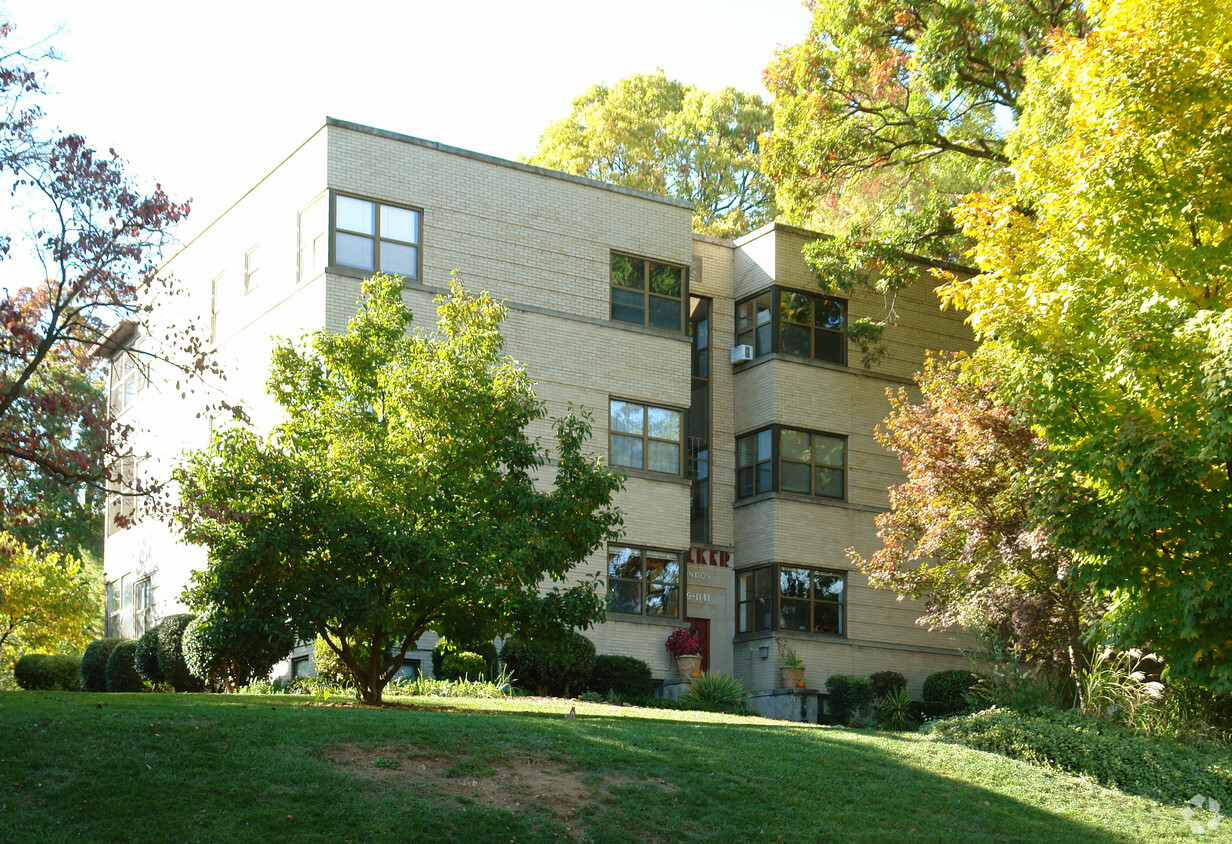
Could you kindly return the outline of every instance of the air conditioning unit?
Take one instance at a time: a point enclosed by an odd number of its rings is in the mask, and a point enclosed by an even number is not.
[[[731,363],[733,364],[750,361],[754,358],[754,349],[752,345],[746,344],[741,344],[732,348],[731,353]]]

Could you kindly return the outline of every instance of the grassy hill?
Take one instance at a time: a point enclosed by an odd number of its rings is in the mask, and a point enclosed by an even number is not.
[[[670,712],[545,699],[465,700],[393,699],[411,706],[369,709],[293,696],[133,695],[42,692],[0,692],[0,842],[376,842],[393,841],[802,842],[1151,842],[1196,840],[1180,810],[1004,758],[903,734],[865,732],[709,714]],[[1224,819],[1203,841],[1232,841],[1232,825]]]

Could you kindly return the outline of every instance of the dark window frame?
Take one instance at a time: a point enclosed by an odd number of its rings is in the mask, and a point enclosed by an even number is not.
[[[842,435],[775,424],[736,436],[736,501],[770,493],[783,493],[803,496],[824,501],[847,501],[847,495],[849,462],[848,458],[849,438]],[[783,456],[783,438],[784,433],[809,436],[809,460]],[[809,490],[784,489],[783,480],[785,463],[790,467],[808,466]],[[818,447],[814,438],[823,438],[841,443],[842,464],[838,466],[818,460]],[[833,473],[837,473],[841,490],[838,496],[818,491],[818,477],[828,477]],[[768,437],[769,443],[768,451],[763,447]]]
[[[754,350],[754,359],[774,354],[782,354],[847,366],[846,330],[848,323],[848,301],[837,297],[774,285],[737,301],[735,309],[735,336],[737,345],[751,345]],[[785,328],[806,329],[808,334],[809,350],[807,354],[785,347],[783,340]],[[795,317],[796,311],[792,308],[783,309],[785,296],[809,300],[809,316],[805,321]],[[830,323],[818,324],[823,308],[832,312],[833,307],[839,308],[841,328],[831,327]],[[824,352],[837,348],[837,356]]]
[[[621,543],[608,546],[608,560],[606,572],[606,598],[608,612],[624,616],[679,622],[685,617],[685,594],[687,581],[686,556],[683,552],[651,547]],[[674,612],[649,612],[648,607],[656,594],[663,594],[663,590],[652,590],[648,587],[651,582],[647,575],[649,559],[660,559],[666,562],[675,561],[677,576],[674,585],[676,596]],[[638,610],[623,609],[616,605],[613,599],[613,583],[627,585],[638,584]],[[627,551],[638,555],[640,562],[638,577],[632,577],[622,574],[612,574],[616,569],[613,564],[618,561],[622,553]]]
[[[609,256],[609,281],[610,317],[612,321],[683,334],[687,331],[689,294],[688,289],[689,270],[687,266],[651,258],[614,251]],[[672,296],[655,290],[655,267],[679,272],[679,291]],[[667,302],[674,303],[677,316],[674,327],[656,323],[654,312],[656,303],[661,309]],[[617,268],[621,261],[629,264],[627,273],[629,280],[638,275],[642,276],[639,288],[616,281],[618,274],[626,275],[625,269]],[[635,309],[640,309],[640,317],[636,319],[631,318]],[[633,300],[639,297],[633,294],[640,294],[640,305]],[[625,302],[617,302],[622,297]]]
[[[329,205],[329,266],[371,274],[384,273],[400,276],[418,282],[422,276],[424,228],[424,210],[415,206],[385,201],[348,193],[331,191]],[[338,224],[338,207],[340,198],[372,204],[372,232],[355,229],[340,228]],[[386,207],[400,211],[412,212],[415,216],[415,241],[410,241],[382,234],[382,218],[381,209]],[[338,240],[340,234],[372,241],[372,268],[352,263],[342,263],[338,256]],[[382,258],[382,244],[413,248],[415,253],[414,275],[385,267]]]
[[[685,410],[636,400],[610,396],[609,401],[609,461],[613,467],[653,473],[667,477],[680,477],[684,470],[687,436],[687,414]],[[613,404],[618,403],[642,408],[642,433],[638,434],[615,430]],[[674,440],[651,436],[649,418],[651,410],[664,411],[678,415],[678,437]],[[676,470],[672,473],[650,468],[649,453],[651,443],[663,443],[675,445],[677,452]],[[616,462],[617,449],[613,446],[617,437],[624,437],[630,439],[641,439],[642,466],[637,466]]]
[[[780,563],[776,562],[740,569],[735,572],[736,635],[767,632],[803,633],[846,636],[848,627],[847,600],[848,579],[846,571],[815,566]],[[809,590],[808,596],[784,595],[783,579],[784,571],[807,574]],[[783,626],[784,600],[795,606],[807,603],[809,615],[807,627]],[[839,597],[818,596],[818,583],[827,579],[839,582]],[[746,583],[752,582],[752,591],[746,590]]]

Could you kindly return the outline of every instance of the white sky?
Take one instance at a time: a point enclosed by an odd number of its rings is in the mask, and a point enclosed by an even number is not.
[[[572,99],[590,85],[662,67],[669,77],[709,89],[730,86],[765,95],[760,74],[777,47],[804,39],[810,16],[798,0],[626,0],[620,3],[555,0],[432,2],[221,0],[205,3],[158,0],[0,0],[19,29],[12,38],[20,43],[62,27],[52,42],[66,60],[49,65],[54,96],[44,105],[50,124],[85,135],[97,149],[115,148],[141,179],[159,180],[174,198],[193,197],[193,213],[181,239],[211,220],[331,116],[507,158],[531,153],[546,124],[567,114]]]

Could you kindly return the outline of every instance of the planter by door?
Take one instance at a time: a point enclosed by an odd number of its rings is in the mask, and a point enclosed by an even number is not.
[[[676,662],[677,668],[681,676],[687,680],[700,675],[702,658],[700,655],[682,655],[676,657]]]
[[[780,667],[781,676],[784,688],[796,688],[803,677],[805,669],[802,667]]]

